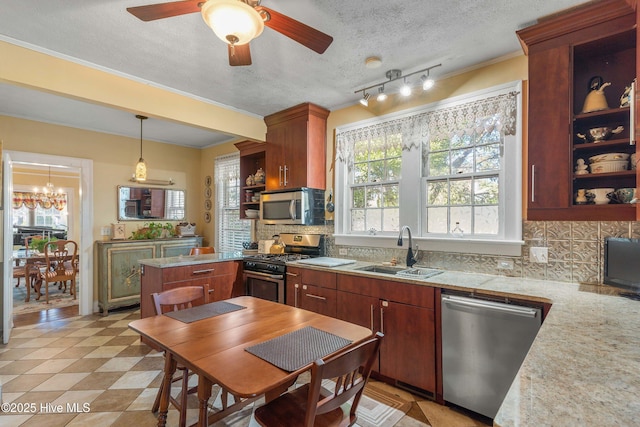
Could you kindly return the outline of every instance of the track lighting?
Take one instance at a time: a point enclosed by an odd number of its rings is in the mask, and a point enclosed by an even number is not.
[[[404,96],[410,96],[412,92],[411,84],[407,80],[408,77],[421,73],[423,73],[420,79],[424,91],[431,89],[435,83],[433,79],[429,77],[430,71],[432,69],[440,66],[443,64],[439,64],[413,72],[404,76],[402,75],[402,71],[398,69],[394,69],[388,70],[385,74],[388,80],[380,83],[356,90],[354,93],[362,92],[364,97],[358,101],[364,106],[368,106],[369,95],[366,91],[373,88],[378,88],[378,94],[376,99],[379,103],[387,99],[387,95],[385,92],[385,86],[392,82],[402,79],[404,83],[400,89],[400,94]]]
[[[368,101],[370,97],[370,94],[363,91],[363,98],[359,101],[363,106],[368,107]]]
[[[387,95],[384,92],[384,85],[383,85],[378,88],[378,94],[376,99],[378,102],[382,102],[386,100],[387,99]]]

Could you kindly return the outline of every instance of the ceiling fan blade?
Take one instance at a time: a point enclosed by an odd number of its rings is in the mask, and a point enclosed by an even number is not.
[[[270,19],[264,22],[266,26],[288,37],[321,55],[326,50],[333,41],[332,37],[313,28],[294,19],[265,7],[261,6],[254,7],[258,12],[263,11],[269,14]]]
[[[205,1],[201,0],[188,0],[186,1],[177,1],[166,3],[156,4],[127,8],[127,11],[143,21],[151,21],[176,16],[198,12],[200,12],[201,7],[199,6]]]
[[[252,63],[250,52],[250,47],[249,43],[242,45],[233,45],[235,46],[228,45],[229,64],[232,66],[244,66],[251,65]]]

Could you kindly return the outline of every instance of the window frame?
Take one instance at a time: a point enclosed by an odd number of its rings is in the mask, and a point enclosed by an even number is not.
[[[464,236],[460,238],[449,235],[433,236],[424,236],[422,230],[426,230],[427,216],[420,211],[425,210],[427,177],[422,177],[422,162],[421,147],[412,147],[409,151],[403,150],[400,186],[400,226],[407,225],[412,229],[414,245],[418,245],[420,249],[450,252],[516,256],[521,254],[522,238],[522,111],[522,81],[514,81],[471,93],[428,104],[418,107],[346,125],[335,129],[337,133],[399,119],[439,109],[452,107],[515,91],[517,95],[516,134],[504,137],[504,151],[501,161],[502,169],[499,175],[500,195],[499,211],[502,231],[497,237],[485,236]],[[336,204],[334,237],[336,245],[364,246],[372,247],[397,248],[397,234],[393,233],[359,234],[350,232],[349,217],[351,190],[348,166],[345,162],[336,161],[335,172],[335,199],[341,202]],[[407,185],[406,181],[413,180],[419,178],[419,187]],[[418,171],[407,176],[405,170]],[[420,197],[415,197],[418,190]]]
[[[239,153],[218,156],[214,160],[214,168],[213,175],[214,179],[215,221],[215,246],[217,252],[234,251],[232,252],[242,251],[242,247],[229,247],[221,241],[222,234],[221,230],[225,225],[221,223],[227,216],[234,217],[233,211],[237,211],[237,220],[244,224],[245,230],[233,230],[233,233],[244,232],[244,240],[250,240],[251,226],[251,220],[243,220],[239,218],[241,206],[240,192],[243,182],[240,176],[240,157]],[[236,199],[238,203],[237,207],[235,206],[225,206],[225,202],[228,198],[226,193],[229,187],[225,185],[221,192],[218,171],[219,173],[219,162],[233,162],[237,162],[234,166],[236,174],[237,185],[233,186],[237,189]],[[223,214],[223,211],[229,211],[232,213]],[[231,239],[233,242],[237,239]]]

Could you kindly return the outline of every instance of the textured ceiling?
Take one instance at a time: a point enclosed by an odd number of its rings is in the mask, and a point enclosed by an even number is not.
[[[585,2],[577,0],[532,1],[528,0],[407,0],[403,1],[385,0],[351,1],[339,0],[263,0],[263,5],[294,18],[333,36],[334,41],[324,54],[320,55],[268,28],[251,45],[253,65],[246,67],[229,67],[225,46],[204,23],[199,13],[144,23],[125,11],[127,7],[154,3],[146,0],[64,0],[30,1],[0,0],[0,39],[24,45],[31,45],[105,69],[260,116],[267,115],[303,102],[313,102],[331,110],[356,103],[361,95],[353,94],[354,90],[385,80],[385,71],[394,67],[409,72],[441,63],[430,75],[435,78],[521,50],[515,32],[540,17]],[[0,114],[27,118],[136,137],[140,125],[127,113],[107,109],[7,85],[0,84]],[[229,140],[230,136],[159,120],[149,120],[145,125],[145,139],[202,147]],[[384,65],[372,70],[364,67],[365,58],[373,55],[381,57]]]

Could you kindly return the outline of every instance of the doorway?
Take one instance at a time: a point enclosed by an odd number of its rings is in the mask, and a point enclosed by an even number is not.
[[[73,190],[77,205],[78,217],[72,226],[77,228],[73,233],[78,236],[79,270],[78,289],[79,315],[87,315],[93,313],[94,309],[93,299],[93,271],[92,267],[93,251],[93,160],[23,152],[7,151],[5,157],[5,176],[13,176],[13,168],[44,167],[54,167],[60,170],[66,170],[70,176],[76,174],[77,187]],[[14,285],[6,268],[5,273],[4,303],[3,308],[4,342],[7,342],[12,325],[13,309],[13,289]],[[5,194],[4,227],[5,248],[10,247],[13,242],[9,241],[13,233],[12,202],[11,197],[14,186],[9,178],[9,185],[4,187]],[[13,252],[9,250],[4,250],[4,265],[12,265]]]

